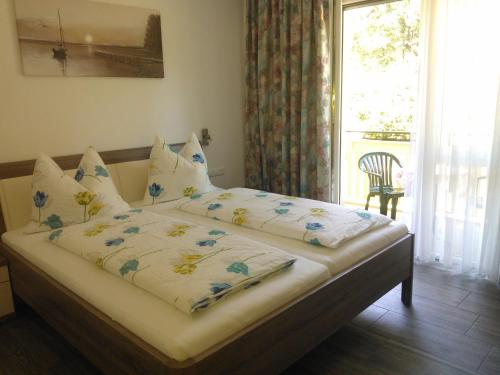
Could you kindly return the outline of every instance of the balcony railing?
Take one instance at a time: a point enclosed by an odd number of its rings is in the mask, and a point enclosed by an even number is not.
[[[391,141],[410,142],[411,133],[406,131],[379,131],[357,130],[349,130],[345,133],[361,133],[364,140],[365,139],[377,140],[386,141]]]

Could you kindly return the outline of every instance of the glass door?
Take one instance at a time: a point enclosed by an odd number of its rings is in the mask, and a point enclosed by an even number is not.
[[[341,204],[364,209],[369,198],[369,211],[380,212],[380,182],[376,175],[365,172],[379,173],[381,169],[385,169],[382,163],[390,158],[394,160],[390,169],[387,165],[386,172],[393,178],[382,182],[382,191],[390,193],[390,197],[397,198],[397,204],[395,213],[398,220],[409,221],[411,204],[403,195],[411,190],[412,171],[411,170],[413,121],[415,116],[418,78],[418,50],[420,1],[408,0],[369,3],[365,1],[359,4],[351,0],[342,9],[341,92],[340,125],[340,153],[339,196]],[[360,170],[359,162],[364,155],[366,161]],[[388,205],[390,216],[391,212],[391,200]]]

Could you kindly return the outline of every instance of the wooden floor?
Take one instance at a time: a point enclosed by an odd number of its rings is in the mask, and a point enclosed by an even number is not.
[[[400,301],[399,287],[382,298],[334,335],[287,370],[285,375],[332,374],[475,374],[500,374],[500,288],[488,282],[474,280],[419,265],[415,270],[414,293],[414,303],[412,308],[405,308]],[[75,351],[56,333],[28,308],[19,311],[18,318],[0,324],[0,375],[53,374],[100,374],[95,368]]]

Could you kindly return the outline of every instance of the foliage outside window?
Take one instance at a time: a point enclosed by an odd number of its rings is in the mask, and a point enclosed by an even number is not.
[[[395,2],[346,11],[346,25],[351,29],[346,29],[348,43],[346,47],[351,49],[349,60],[344,70],[351,68],[347,73],[357,75],[356,79],[352,79],[353,85],[344,97],[349,101],[348,106],[349,130],[366,130],[363,137],[368,139],[408,141],[414,118],[418,71],[418,39],[420,22],[418,15],[418,2],[414,0],[402,0]]]

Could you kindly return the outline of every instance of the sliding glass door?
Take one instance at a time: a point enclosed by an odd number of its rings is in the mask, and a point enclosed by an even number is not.
[[[399,219],[408,220],[411,203],[404,197],[411,189],[412,139],[418,76],[419,1],[409,0],[367,2],[350,0],[342,2],[341,17],[341,47],[337,51],[340,67],[337,76],[340,95],[337,117],[337,145],[340,150],[337,154],[337,195],[341,204],[364,209],[369,198],[369,210],[379,211],[381,201],[377,191],[389,192],[397,208],[393,213]],[[380,179],[375,175],[384,172],[392,177],[384,180],[380,187]],[[391,206],[389,201],[389,215]]]

